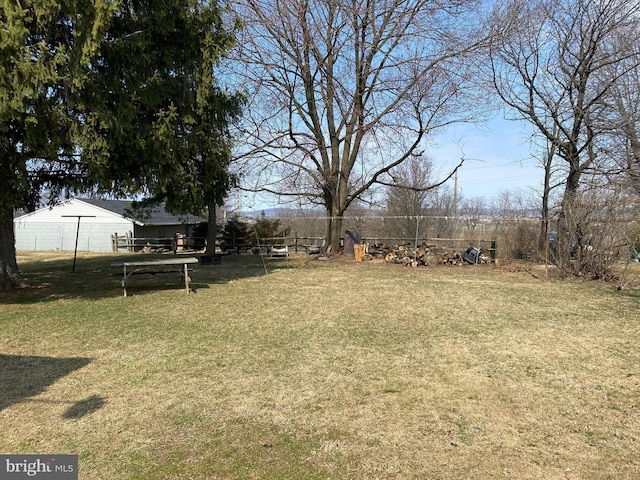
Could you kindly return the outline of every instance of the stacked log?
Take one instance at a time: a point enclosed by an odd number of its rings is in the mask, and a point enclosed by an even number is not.
[[[453,252],[445,251],[437,254],[437,264],[440,265],[457,266],[461,266],[465,263],[461,256],[459,252]]]
[[[431,244],[424,243],[416,248],[415,245],[387,245],[380,243],[365,244],[365,252],[368,258],[382,258],[385,262],[390,263],[416,267],[421,266],[432,266],[436,265],[457,266],[461,266],[465,264],[461,254],[453,249]],[[489,258],[481,256],[477,262],[482,264],[491,262]]]

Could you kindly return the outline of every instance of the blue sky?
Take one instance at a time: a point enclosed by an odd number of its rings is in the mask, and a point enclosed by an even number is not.
[[[538,162],[531,154],[537,150],[531,147],[529,138],[533,127],[522,121],[506,120],[498,116],[482,127],[466,124],[453,126],[436,137],[432,148],[425,153],[433,161],[436,179],[448,173],[459,161],[463,154],[467,160],[458,173],[458,192],[461,199],[472,199],[483,197],[488,205],[498,198],[503,191],[522,191],[527,194],[540,190],[543,176],[543,172]],[[246,211],[274,208],[286,206],[295,207],[295,204],[279,203],[276,198],[245,193],[239,196],[235,193],[230,196],[227,203],[230,209],[239,208]],[[449,186],[453,190],[454,180],[450,179]]]
[[[435,167],[443,171],[458,163],[463,154],[467,160],[458,172],[458,192],[465,198],[483,197],[489,203],[505,191],[523,190],[527,193],[539,189],[543,178],[543,172],[538,162],[531,154],[537,152],[536,148],[532,148],[529,140],[531,129],[529,125],[521,121],[505,120],[501,117],[496,117],[485,126],[459,125],[452,127],[445,133],[439,136],[435,146],[427,153],[431,158]]]

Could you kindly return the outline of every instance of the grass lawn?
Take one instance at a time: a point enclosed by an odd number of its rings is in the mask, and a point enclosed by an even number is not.
[[[19,254],[20,269],[33,288],[0,293],[0,453],[78,453],[80,479],[640,479],[640,290],[616,290],[613,285],[554,280],[545,282],[525,272],[500,271],[488,266],[408,268],[368,262],[267,259],[267,273],[259,257],[225,258],[221,266],[199,267],[191,275],[195,292],[186,296],[179,275],[131,276],[126,299],[110,262],[127,256],[79,254],[75,273],[71,273],[72,255],[60,253]]]

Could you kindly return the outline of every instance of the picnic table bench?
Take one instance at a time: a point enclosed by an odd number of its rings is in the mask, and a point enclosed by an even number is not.
[[[123,267],[122,285],[124,298],[127,296],[127,280],[130,275],[139,274],[175,273],[180,272],[184,278],[186,293],[189,293],[189,274],[188,265],[198,263],[198,259],[194,257],[170,257],[172,258],[152,259],[133,261],[118,261],[110,263],[112,267]],[[182,266],[178,269],[164,270],[155,270],[154,268],[159,267],[176,266],[178,265]]]
[[[277,256],[281,256],[288,257],[289,255],[289,250],[288,246],[282,246],[278,245],[280,246],[271,246],[270,248],[272,257]]]
[[[305,246],[307,253],[307,254],[311,255],[312,254],[320,254],[322,251],[322,247],[321,245],[317,245],[313,244],[315,245],[307,245]]]

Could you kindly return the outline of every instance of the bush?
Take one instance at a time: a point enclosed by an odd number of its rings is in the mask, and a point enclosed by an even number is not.
[[[498,241],[500,252],[500,257],[505,259],[526,260],[539,259],[541,256],[539,249],[539,223],[528,220],[523,220],[504,226],[501,230],[500,237]]]
[[[267,239],[268,242],[278,243],[278,239],[286,237],[290,234],[291,227],[282,228],[281,225],[280,219],[271,219],[267,217],[263,211],[260,216],[256,219],[255,226],[255,233],[258,238],[263,239]]]
[[[234,250],[238,251],[238,250],[252,245],[251,238],[252,238],[250,226],[237,215],[235,215],[228,219],[222,229],[220,237],[220,246],[223,251]]]
[[[204,249],[207,237],[208,229],[208,222],[201,222],[193,227],[191,235],[192,238],[190,243],[193,248],[199,250]]]

